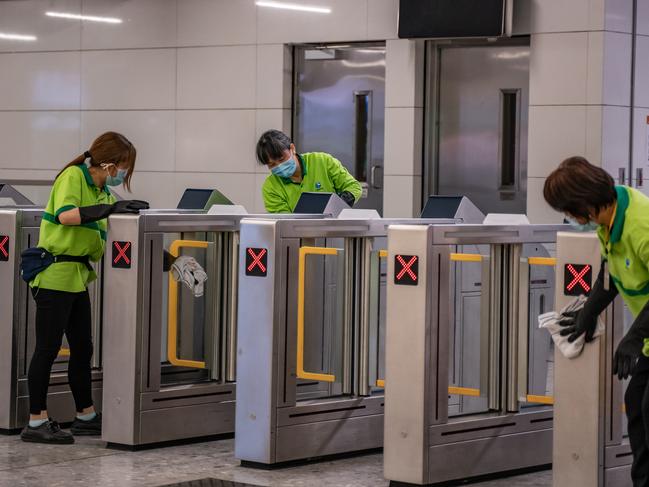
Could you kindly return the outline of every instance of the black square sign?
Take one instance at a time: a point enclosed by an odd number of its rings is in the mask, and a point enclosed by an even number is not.
[[[592,287],[592,266],[587,264],[566,264],[564,268],[564,295],[569,296],[589,295]]]
[[[395,264],[394,283],[398,285],[418,285],[418,256],[414,255],[395,255]]]
[[[0,261],[8,261],[9,259],[9,236],[1,235],[0,236]]]
[[[246,248],[246,261],[245,263],[246,267],[245,274],[249,276],[266,277],[267,273],[267,261],[268,253],[266,248]]]
[[[130,269],[132,260],[131,259],[131,242],[125,241],[113,241],[112,248],[112,268],[119,268]]]

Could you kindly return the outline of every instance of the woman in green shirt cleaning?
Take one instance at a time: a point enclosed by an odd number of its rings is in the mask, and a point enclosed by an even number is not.
[[[99,136],[87,151],[68,164],[56,178],[41,223],[37,254],[43,250],[56,257],[57,261],[40,271],[29,283],[36,303],[36,317],[35,322],[36,344],[29,368],[28,379],[30,402],[30,420],[20,436],[26,442],[66,444],[75,442],[73,436],[61,430],[58,424],[48,417],[46,400],[52,365],[59,352],[64,334],[67,338],[70,350],[68,369],[69,384],[74,398],[77,414],[70,431],[76,435],[101,435],[101,415],[95,411],[91,394],[91,358],[93,354],[91,327],[91,308],[87,285],[97,277],[89,262],[99,262],[104,252],[107,228],[107,217],[113,213],[135,213],[149,207],[145,201],[116,201],[108,187],[123,184],[128,191],[136,160],[136,149],[124,136],[112,131]]]
[[[269,168],[272,174],[268,176],[262,187],[262,193],[266,210],[270,213],[292,213],[300,197],[303,192],[318,192],[337,193],[351,208],[361,196],[362,189],[360,184],[337,159],[327,153],[310,153],[298,154],[295,146],[287,135],[277,130],[269,130],[262,135],[257,144],[256,153],[258,161]]]
[[[649,487],[649,198],[639,191],[625,186],[615,186],[613,179],[605,170],[592,165],[583,157],[573,157],[564,161],[547,179],[544,186],[544,198],[556,210],[562,212],[575,228],[582,231],[597,230],[603,261],[599,275],[583,308],[574,316],[564,322],[565,328],[560,332],[572,342],[584,333],[586,342],[592,341],[597,325],[597,318],[619,293],[634,317],[634,322],[617,347],[613,362],[613,373],[621,380],[631,377],[625,395],[629,439],[633,455],[632,478],[634,487]]]

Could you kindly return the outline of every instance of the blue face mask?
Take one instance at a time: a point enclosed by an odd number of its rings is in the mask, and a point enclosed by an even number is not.
[[[109,186],[117,186],[122,185],[127,174],[127,169],[118,169],[117,174],[113,176],[109,174],[106,179],[105,184]],[[108,165],[103,167],[108,171]]]
[[[598,226],[596,223],[590,221],[586,224],[582,224],[573,218],[568,216],[564,216],[568,222],[573,228],[575,230],[581,232],[588,232],[597,230]]]
[[[274,175],[285,178],[289,178],[295,174],[297,167],[296,162],[294,157],[291,158],[272,168],[271,171]]]

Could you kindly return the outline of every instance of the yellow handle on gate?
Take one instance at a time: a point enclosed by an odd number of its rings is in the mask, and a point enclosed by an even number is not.
[[[527,394],[526,399],[528,403],[533,403],[549,405],[553,405],[554,403],[554,397],[552,396],[532,395],[528,395]]]
[[[178,329],[178,284],[173,278],[172,274],[169,272],[168,299],[168,325],[167,348],[167,358],[170,363],[177,366],[192,368],[202,369],[206,368],[206,363],[202,361],[188,360],[179,358],[177,349]],[[173,257],[178,257],[180,248],[208,248],[208,242],[203,241],[181,240],[175,240],[170,247],[169,252]]]
[[[528,265],[547,266],[555,266],[557,261],[557,259],[556,258],[546,257],[532,257],[528,258]]]
[[[530,266],[556,266],[557,260],[556,258],[546,257],[531,257],[527,259]],[[529,403],[532,403],[550,405],[554,404],[554,396],[536,395],[527,395],[525,400]]]
[[[305,246],[299,248],[298,284],[297,337],[297,367],[296,374],[299,379],[307,379],[325,382],[335,382],[335,376],[331,374],[313,373],[304,370],[304,332],[305,320],[304,316],[305,312],[305,279],[306,259],[307,255],[338,255],[338,249],[321,247],[309,247]]]
[[[448,393],[454,395],[468,396],[475,397],[480,397],[480,390],[478,389],[461,387],[449,386],[448,389]]]
[[[378,255],[379,259],[383,258],[387,258],[388,254],[388,251],[384,249],[380,250],[379,249]],[[377,387],[385,388],[385,380],[383,379],[377,379],[375,385]]]
[[[480,396],[480,390],[478,389],[460,387],[448,386],[448,393],[454,395],[458,395],[478,397]],[[385,388],[385,380],[380,379],[375,382],[377,387]]]
[[[469,262],[482,262],[483,256],[479,254],[452,253],[450,255],[450,261]]]
[[[68,348],[60,348],[58,355],[60,357],[69,357],[70,355],[70,349]]]

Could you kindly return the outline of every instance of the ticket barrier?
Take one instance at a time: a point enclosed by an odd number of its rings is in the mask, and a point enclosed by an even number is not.
[[[551,258],[560,225],[529,225],[501,226],[475,225],[390,226],[388,237],[384,474],[387,479],[405,484],[429,485],[548,465],[552,462],[552,347],[548,332],[538,329],[538,315],[553,308],[555,258]],[[471,293],[465,293],[466,283],[458,287],[456,280],[473,267],[469,274],[480,276]],[[479,253],[465,253],[471,247],[479,249]],[[449,346],[455,338],[462,346]],[[463,352],[458,362],[458,349]]]
[[[136,215],[114,215],[109,218],[109,238],[105,266],[104,325],[104,397],[102,438],[111,446],[135,447],[175,440],[231,434],[234,430],[235,377],[239,232],[241,219],[249,217],[241,206],[224,205],[213,207],[210,212],[146,211]],[[163,248],[175,256],[186,255],[194,257],[207,274],[203,295],[196,298],[186,286],[176,282],[163,265]],[[297,218],[293,214],[276,218]]]
[[[424,228],[433,223],[455,224],[455,219],[357,219],[346,209],[337,219],[315,220],[280,220],[248,219],[241,223],[240,260],[246,259],[239,272],[239,300],[235,456],[248,466],[277,466],[293,461],[378,448],[383,445],[383,430],[385,322],[385,288],[387,229],[389,224],[406,223],[420,225]]]
[[[606,334],[585,346],[583,352],[575,359],[565,359],[557,349],[555,353],[555,390],[553,458],[553,486],[632,487],[631,472],[632,455],[628,439],[624,406],[625,384],[612,375],[613,357],[618,344],[626,332],[622,299],[618,297],[602,316],[606,323]],[[575,287],[583,291],[583,285],[590,286],[598,274],[601,260],[598,238],[593,234],[571,233],[558,233],[557,246],[557,268],[560,273],[556,288],[557,307],[565,306],[573,297]]]
[[[35,207],[28,201],[22,206],[23,199],[20,204],[13,207],[5,206],[0,211],[0,304],[0,432],[14,432],[25,426],[29,418],[29,400],[27,378],[28,368],[35,344],[35,302],[31,296],[29,287],[21,278],[19,272],[20,255],[23,250],[37,245],[43,210]],[[69,351],[65,338],[59,354],[53,366],[48,393],[48,412],[61,423],[72,422],[75,414],[75,405],[69,386],[67,374]],[[101,352],[101,322],[99,314],[101,298],[101,272],[98,280],[89,286],[93,314],[92,329],[95,352],[92,361],[92,396],[96,405],[101,406],[102,393]],[[10,195],[6,185],[3,189],[5,195]],[[16,201],[12,192],[11,198]]]

